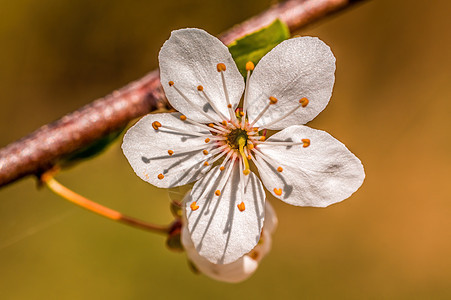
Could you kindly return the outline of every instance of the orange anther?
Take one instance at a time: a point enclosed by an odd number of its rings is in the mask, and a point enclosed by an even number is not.
[[[220,171],[222,171],[226,168],[223,166],[222,166],[220,167]]]
[[[173,86],[174,84],[174,82],[172,81],[170,81],[168,82],[169,86]]]
[[[247,143],[247,147],[250,151],[251,150],[254,148],[254,145],[250,143],[248,145]]]
[[[190,206],[191,210],[194,211],[198,209],[200,207],[198,206],[196,201],[195,201],[191,203]]]
[[[188,118],[184,115],[181,115],[180,118],[183,122],[184,121]]]
[[[270,103],[271,105],[276,104],[278,101],[278,99],[272,96],[269,97]]]
[[[214,124],[213,123],[209,123],[208,126],[213,128],[214,126]]]
[[[245,206],[244,202],[241,202],[241,203],[237,205],[238,209],[242,212],[245,210]]]
[[[283,189],[279,188],[280,189],[274,188],[274,193],[279,196],[283,195],[282,194],[282,190]]]
[[[155,130],[159,130],[157,129],[162,126],[160,122],[156,121],[155,120],[152,124],[152,126]]]
[[[222,123],[222,125],[226,126],[227,124],[227,122],[228,121],[224,120],[220,123]]]
[[[200,86],[197,86],[197,90],[199,91],[203,91],[203,89],[204,89],[202,85],[198,85]]]
[[[254,63],[250,61],[247,62],[245,68],[246,66],[246,71],[250,71],[254,70]]]
[[[253,127],[252,129],[254,132],[258,132],[259,131],[258,127]]]
[[[262,136],[258,139],[261,141],[265,141],[266,137],[264,136]]]
[[[224,63],[221,63],[217,64],[217,70],[218,72],[225,71],[226,71],[226,67]]]
[[[208,138],[207,138],[205,139],[205,143],[207,143],[211,140]]]
[[[309,101],[306,97],[304,97],[300,99],[299,102],[302,106],[302,107],[306,107],[308,105]]]
[[[242,118],[244,116],[244,112],[243,111],[239,111],[239,114]]]
[[[250,156],[249,154],[247,157],[248,160],[251,160],[252,158],[251,154]]]
[[[209,164],[208,160],[207,162],[206,160],[204,163],[204,166],[208,166]]]
[[[283,169],[280,165],[277,169],[278,172],[282,172],[283,170]]]
[[[310,146],[310,140],[308,139],[304,139],[300,140],[303,142],[303,147],[306,148],[306,147]]]
[[[232,108],[232,105],[230,104],[227,105],[228,108]]]
[[[158,174],[157,178],[158,176],[158,179],[162,180],[164,177],[164,175],[160,173],[161,174]]]
[[[220,190],[216,190],[215,193],[216,196],[220,196],[221,195],[221,191]]]
[[[203,150],[203,154],[206,155],[208,155],[209,151],[208,153],[208,150],[204,149],[206,150]]]
[[[168,150],[168,153],[171,157],[174,153],[174,151],[172,150]]]

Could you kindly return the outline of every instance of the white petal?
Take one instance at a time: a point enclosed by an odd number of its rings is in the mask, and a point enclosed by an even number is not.
[[[190,118],[200,122],[211,122],[211,120],[202,115],[191,105],[172,87],[168,85],[168,81],[173,81],[176,87],[180,90],[197,106],[205,110],[218,121],[222,120],[214,111],[201,93],[197,90],[197,86],[202,85],[207,95],[225,117],[229,117],[228,109],[221,77],[221,73],[217,71],[217,63],[224,63],[226,67],[224,74],[230,102],[234,108],[238,105],[244,88],[244,81],[228,49],[220,40],[204,31],[199,29],[190,28],[173,31],[170,37],[164,44],[159,52],[160,78],[167,97],[173,107]]]
[[[262,58],[255,68],[250,80],[248,93],[249,107],[248,112],[251,123],[267,104],[271,95],[279,100],[276,104],[271,106],[255,126],[260,127],[277,120],[294,108],[299,106],[299,100],[305,96],[310,102],[306,107],[300,107],[292,114],[267,128],[272,129],[282,129],[291,125],[304,124],[316,117],[327,105],[331,96],[334,82],[335,58],[329,47],[319,39],[311,37],[300,37],[287,40],[281,43]]]
[[[222,177],[227,175],[227,169],[221,172],[218,167],[213,168],[207,175],[196,183],[186,203],[188,226],[192,239],[199,254],[211,262],[218,264],[227,264],[235,261],[254,248],[259,240],[264,220],[264,212],[265,194],[260,180],[252,173],[245,177],[244,186],[240,183],[240,176],[244,176],[235,164],[227,182],[222,190],[219,197],[214,194]],[[193,211],[189,205],[195,200],[199,208]],[[237,207],[243,201],[245,205],[245,211],[240,211]],[[245,188],[244,199],[241,192],[241,188]]]
[[[266,188],[276,197],[292,205],[303,206],[324,207],[343,200],[347,198],[359,188],[363,182],[365,175],[363,167],[359,159],[353,154],[340,142],[324,131],[317,130],[304,126],[291,126],[271,136],[267,141],[288,141],[299,142],[303,139],[310,139],[310,146],[306,147],[299,145],[290,146],[260,145],[259,149],[278,164],[276,166],[265,163],[261,155],[258,155],[257,160],[260,176]],[[282,196],[276,195],[274,189],[282,189]],[[280,174],[276,169],[279,165],[284,169]]]
[[[157,130],[153,129],[152,124],[156,120],[163,125],[174,127],[189,132],[210,134],[204,129],[200,128],[180,119],[180,113],[164,113],[160,114],[151,114],[146,116],[141,119],[125,134],[122,146],[123,151],[133,169],[138,176],[144,180],[156,186],[165,188],[182,185],[196,180],[204,174],[211,167],[202,165],[210,155],[203,155],[201,147],[209,147],[204,143],[205,137],[199,137],[192,135],[177,133],[171,130],[161,127]],[[158,174],[164,174],[163,180],[158,178]],[[174,154],[170,156],[168,150],[174,151]]]
[[[274,211],[269,202],[266,202],[265,220],[263,230],[263,238],[250,253],[229,264],[214,264],[198,254],[190,237],[188,229],[186,225],[186,209],[184,212],[184,221],[182,225],[181,241],[186,251],[188,257],[202,273],[214,279],[225,282],[236,283],[247,279],[255,272],[261,259],[270,251],[272,240],[271,235],[277,223],[277,218]]]

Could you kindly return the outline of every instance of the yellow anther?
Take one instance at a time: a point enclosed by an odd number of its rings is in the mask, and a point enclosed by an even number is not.
[[[239,111],[239,114],[242,118],[244,116],[244,112],[243,111]]]
[[[254,70],[254,63],[251,61],[249,61],[247,62],[245,68],[246,66],[246,71],[250,71]]]
[[[232,105],[230,104],[227,105],[228,108],[232,108]]]
[[[198,85],[200,86],[197,86],[197,90],[199,91],[203,91],[203,89],[204,89],[202,85]]]
[[[304,97],[300,99],[299,102],[302,106],[302,107],[306,107],[308,105],[309,101],[306,97]]]
[[[183,122],[184,121],[188,118],[184,115],[181,115],[180,118]]]
[[[224,63],[221,63],[217,64],[217,70],[218,72],[225,71],[226,71],[226,67]]]
[[[238,209],[242,212],[245,210],[245,206],[244,202],[241,202],[241,203],[237,205]]]
[[[208,155],[209,151],[208,153],[208,150],[204,149],[206,150],[203,150],[203,154],[206,155]]]
[[[254,132],[258,132],[259,131],[258,127],[253,127],[252,129]]]
[[[168,153],[171,157],[174,153],[174,151],[172,150],[168,150]]]
[[[243,174],[247,176],[248,174],[249,176],[250,170],[248,169],[244,169],[243,172]]]
[[[274,188],[274,193],[279,196],[283,195],[282,194],[282,190],[283,189],[279,188],[280,189]]]
[[[310,146],[310,140],[308,139],[303,139],[301,140],[303,144],[304,149],[305,148],[307,147]]]
[[[204,163],[204,166],[208,166],[209,164],[208,160],[207,162],[206,160]]]
[[[266,139],[266,137],[264,136],[262,136],[258,139],[261,141],[265,141]]]
[[[152,124],[152,127],[156,130],[160,129],[158,128],[162,126],[160,122],[156,121],[155,120]]]
[[[277,169],[278,172],[282,172],[283,170],[283,169],[280,165]]]
[[[223,166],[222,166],[220,167],[220,171],[222,171],[226,168]]]
[[[216,196],[220,196],[221,195],[221,191],[220,190],[216,190],[215,193]]]
[[[211,139],[207,138],[205,139],[205,143],[207,143],[211,141],[209,140]]]
[[[164,177],[164,175],[160,173],[161,174],[158,174],[157,178],[158,176],[158,179],[162,180]]]
[[[222,123],[222,125],[227,126],[227,122],[228,121],[224,120],[220,123]]]
[[[248,160],[251,160],[252,158],[251,154],[250,156],[249,154],[247,157]]]
[[[247,144],[247,146],[248,150],[252,150],[254,148],[254,144],[249,144],[251,143]]]
[[[191,210],[194,211],[198,209],[200,207],[198,206],[196,201],[195,201],[191,203],[190,206]]]
[[[278,101],[278,99],[272,96],[269,97],[270,103],[271,105],[276,104]]]
[[[213,123],[209,123],[208,126],[212,128],[214,127],[214,124]]]
[[[174,82],[172,81],[170,81],[168,82],[169,86],[173,86],[174,84]]]

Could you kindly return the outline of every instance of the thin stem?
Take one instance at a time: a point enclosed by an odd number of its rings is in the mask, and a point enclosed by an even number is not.
[[[137,228],[157,233],[165,234],[169,233],[171,226],[166,226],[156,225],[137,219],[124,215],[121,213],[92,201],[78,194],[64,186],[53,178],[53,171],[50,171],[43,174],[40,178],[43,183],[52,191],[63,198],[77,205],[97,214],[112,220]]]

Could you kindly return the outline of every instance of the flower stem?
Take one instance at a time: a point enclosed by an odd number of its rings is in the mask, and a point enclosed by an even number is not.
[[[52,191],[56,194],[73,203],[90,211],[107,218],[133,227],[156,233],[166,234],[170,233],[171,225],[167,226],[156,225],[124,215],[121,213],[92,201],[78,194],[64,186],[56,180],[54,178],[55,171],[51,170],[41,175],[40,180]]]

